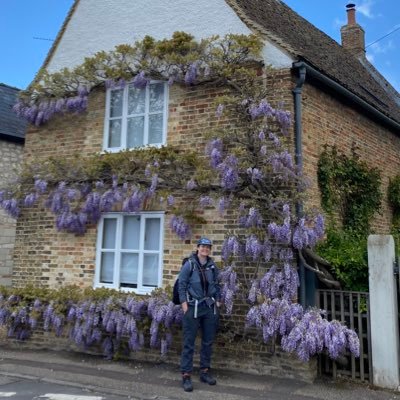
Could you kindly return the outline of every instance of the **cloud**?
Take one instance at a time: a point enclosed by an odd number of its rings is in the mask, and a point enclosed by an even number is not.
[[[384,54],[389,52],[395,49],[396,47],[394,44],[393,40],[389,40],[385,43],[377,42],[372,44],[369,46],[368,46],[371,52],[375,54]]]
[[[373,54],[367,53],[366,56],[367,60],[372,64],[374,64],[375,59]]]
[[[335,18],[333,24],[334,24],[334,28],[337,29],[339,26],[339,28],[347,24],[347,21],[344,19],[339,18]]]
[[[372,8],[375,3],[373,0],[365,0],[356,7],[357,12],[361,13],[363,15],[368,18],[373,19],[378,16],[372,12]]]

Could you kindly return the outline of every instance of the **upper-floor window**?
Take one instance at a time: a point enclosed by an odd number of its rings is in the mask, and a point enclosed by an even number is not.
[[[106,103],[106,111],[104,141],[103,148],[108,151],[116,151],[150,145],[160,146],[166,143],[168,86],[166,82],[155,81],[149,84],[143,89],[137,88],[132,84],[127,85],[122,89],[116,88],[107,90]]]
[[[163,213],[150,213],[128,214],[110,213],[103,216],[99,224],[97,243],[96,270],[95,277],[95,287],[103,287],[132,290],[140,294],[147,294],[162,284],[163,218]]]

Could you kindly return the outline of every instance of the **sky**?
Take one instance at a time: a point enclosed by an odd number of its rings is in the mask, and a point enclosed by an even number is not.
[[[74,0],[0,0],[0,82],[17,88],[24,89],[28,86],[41,66]],[[399,0],[355,0],[357,12],[356,17],[358,23],[364,28],[368,59],[395,88],[400,92],[400,11]],[[351,1],[343,0],[283,0],[287,5],[333,39],[340,43],[340,27],[347,22],[345,5]]]

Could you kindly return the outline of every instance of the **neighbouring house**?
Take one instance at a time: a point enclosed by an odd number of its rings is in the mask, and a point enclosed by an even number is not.
[[[310,197],[314,206],[320,204],[316,174],[319,155],[325,145],[336,145],[339,150],[348,154],[354,142],[362,159],[382,171],[383,188],[387,187],[389,178],[397,174],[400,168],[400,96],[368,61],[365,55],[364,32],[356,22],[354,7],[348,7],[348,22],[342,29],[342,44],[337,43],[278,0],[177,0],[173,2],[139,0],[133,5],[130,0],[107,1],[91,0],[76,0],[43,66],[49,73],[77,65],[100,50],[110,50],[117,44],[134,42],[149,34],[158,39],[171,36],[174,31],[186,31],[198,38],[227,33],[258,33],[264,41],[263,62],[271,67],[266,81],[270,100],[276,103],[283,102],[293,116],[293,153],[297,155],[297,162],[311,179]],[[172,282],[180,266],[181,258],[192,249],[194,242],[178,240],[169,230],[169,216],[160,211],[135,214],[113,213],[103,216],[99,225],[90,228],[83,237],[57,232],[51,215],[40,209],[24,211],[18,221],[14,256],[13,285],[22,286],[27,282],[56,288],[68,284],[77,284],[83,287],[130,288],[141,295]],[[88,110],[82,115],[58,117],[40,127],[30,126],[26,134],[25,153],[26,160],[43,157],[65,157],[77,152],[85,154],[131,148],[150,143],[180,145],[184,147],[203,146],[206,140],[201,136],[215,120],[214,89],[170,86],[162,82],[150,85],[158,100],[156,109],[137,112],[138,126],[146,139],[127,134],[127,109],[128,87],[121,89],[96,88],[89,96]],[[219,349],[219,364],[229,367],[242,365],[244,359],[252,370],[272,372],[286,369],[286,374],[295,374],[293,365],[287,370],[287,359],[273,356],[274,348],[247,343],[238,347],[233,340]],[[216,257],[220,254],[226,223],[219,217],[212,218],[213,210],[207,210],[205,215],[215,222],[194,230],[194,237],[204,234],[214,237]],[[385,200],[381,215],[376,216],[373,226],[380,233],[390,232],[391,212]],[[136,250],[124,252],[124,233],[137,238]],[[145,104],[149,103],[149,86],[141,94]],[[135,270],[128,270],[125,265],[135,265]]]
[[[0,83],[0,182],[0,186],[16,177],[17,168],[22,161],[25,132],[28,123],[23,119],[17,116],[12,110],[18,95],[19,89]],[[11,285],[13,261],[12,261],[15,237],[15,230],[16,224],[15,220],[11,218],[2,210],[0,210],[0,285],[7,286]]]

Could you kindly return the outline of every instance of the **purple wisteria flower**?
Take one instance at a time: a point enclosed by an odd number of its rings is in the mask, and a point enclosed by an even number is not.
[[[221,300],[225,307],[227,315],[229,315],[232,313],[234,296],[239,289],[237,282],[237,275],[232,266],[228,266],[222,270],[219,274],[219,280],[222,286],[221,291]]]
[[[281,132],[285,135],[287,135],[289,131],[289,129],[291,125],[291,113],[288,111],[280,109],[279,109],[275,111],[275,118],[278,122],[279,123],[281,128]]]
[[[210,159],[210,164],[212,168],[217,168],[222,161],[223,156],[222,155],[223,148],[223,144],[222,140],[218,138],[219,139],[214,139],[209,142],[206,147],[206,154]]]
[[[174,215],[171,217],[170,226],[171,230],[180,238],[183,240],[190,238],[191,234],[191,230],[189,225],[187,224],[182,216],[178,216]]]
[[[136,75],[132,81],[133,86],[138,89],[145,89],[149,82],[149,79],[145,77],[145,73],[146,72],[142,71],[140,73]]]
[[[192,179],[194,178],[191,179],[187,182],[186,187],[188,190],[192,190],[196,188],[197,186],[196,182]]]
[[[136,188],[135,188],[131,194],[131,195],[124,199],[122,206],[122,210],[125,212],[137,212],[141,210],[142,208],[143,202],[145,195],[140,189]]]
[[[251,180],[252,184],[255,184],[263,179],[263,173],[257,168],[248,168],[247,170],[247,174],[248,174]]]
[[[192,85],[195,83],[197,76],[198,71],[197,68],[197,62],[193,62],[195,63],[190,64],[187,70],[185,75],[184,80],[187,85]]]
[[[221,255],[223,260],[225,261],[229,260],[230,256],[233,255],[238,255],[242,253],[241,246],[238,240],[235,236],[230,236],[224,240],[222,247]]]
[[[175,200],[174,196],[170,195],[167,198],[167,203],[169,207],[170,205],[170,207],[174,205],[175,201]]]
[[[221,182],[220,182],[222,187],[228,190],[233,190],[237,186],[239,178],[238,163],[238,159],[233,155],[228,155],[223,162],[218,165],[218,170],[220,174]]]
[[[221,197],[218,201],[218,210],[220,215],[223,215],[225,211],[229,206],[231,202],[229,198],[223,197]]]
[[[217,107],[216,111],[216,115],[219,119],[222,115],[224,110],[224,106],[223,104],[219,104]]]
[[[261,254],[263,249],[263,247],[256,235],[251,235],[246,238],[245,247],[245,254],[249,257],[253,259],[254,262]]]
[[[199,200],[199,203],[202,208],[203,208],[214,205],[213,204],[213,200],[208,196],[201,196]]]

